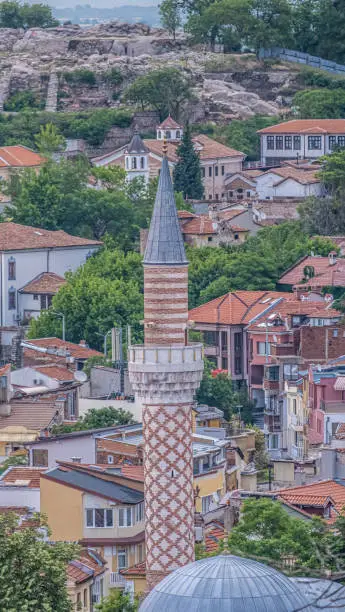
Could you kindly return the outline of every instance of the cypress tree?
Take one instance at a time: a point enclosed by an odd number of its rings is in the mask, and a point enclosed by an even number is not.
[[[174,169],[173,177],[174,181],[174,188],[176,192],[182,192],[184,197],[184,198],[195,199],[202,199],[204,192],[201,174],[201,169],[199,156],[194,148],[189,125],[187,124],[183,135],[181,143],[177,149],[176,153],[178,158],[178,161]]]

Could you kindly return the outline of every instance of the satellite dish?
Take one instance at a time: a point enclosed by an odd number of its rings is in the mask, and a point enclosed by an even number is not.
[[[88,377],[87,378],[87,374],[83,371],[78,371],[78,370],[74,372],[74,379],[79,382],[82,383],[86,382]]]

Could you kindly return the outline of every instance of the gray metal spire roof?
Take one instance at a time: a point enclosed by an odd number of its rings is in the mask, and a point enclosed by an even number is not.
[[[172,181],[171,179],[167,157],[165,155],[163,159],[152,217],[144,257],[144,264],[186,265],[187,263],[182,235],[178,219]]]
[[[149,151],[140,136],[139,133],[135,132],[130,143],[129,144],[126,150],[127,153],[132,154],[137,154],[148,153]]]
[[[140,612],[293,612],[303,607],[304,612],[310,612],[314,610],[297,585],[292,582],[289,578],[273,568],[249,559],[237,557],[232,555],[224,554],[200,560],[177,569],[161,581],[144,600],[140,607]]]

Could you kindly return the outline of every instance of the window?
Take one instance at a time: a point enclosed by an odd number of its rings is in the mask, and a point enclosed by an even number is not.
[[[294,150],[300,150],[301,148],[301,137],[296,135],[293,138],[293,146]]]
[[[296,416],[297,410],[297,401],[298,400],[294,399],[292,401],[293,407],[292,405],[293,409],[293,412]]]
[[[336,147],[336,136],[329,136],[329,149],[332,150]]]
[[[128,507],[130,508],[119,508],[119,527],[125,527],[132,526],[133,523],[132,518],[132,508]]]
[[[77,594],[77,610],[80,610],[81,608],[81,594],[79,591]]]
[[[247,191],[246,194],[249,199],[251,196],[251,192],[249,191]]]
[[[213,495],[210,495],[202,497],[202,512],[203,514],[208,512],[211,504],[212,504],[213,500]]]
[[[281,150],[283,149],[283,136],[276,136],[275,140],[276,148],[276,149]]]
[[[35,467],[48,467],[48,450],[46,449],[33,449],[32,452],[32,466]]]
[[[12,257],[11,257],[8,262],[8,280],[16,280],[16,263],[14,258]]]
[[[205,168],[203,167],[202,166],[201,171],[202,178],[205,178]]]
[[[273,449],[278,449],[278,441],[279,443],[278,435],[276,434],[274,434],[270,436],[271,445],[270,448]]]
[[[144,546],[143,544],[139,544],[137,549],[138,551],[138,563],[140,563],[144,561]]]
[[[223,164],[221,167],[221,175],[224,176],[225,172],[225,167]]]
[[[14,288],[13,287],[9,289],[8,294],[8,310],[15,310],[16,308],[16,292]]]
[[[114,457],[112,455],[108,455],[107,458],[108,465],[109,464],[113,464],[114,462]]]
[[[172,131],[168,130],[166,132],[166,139],[171,139],[171,132]]]
[[[287,150],[291,150],[292,148],[292,137],[291,135],[287,135],[286,137],[285,135],[285,149]]]
[[[193,462],[193,474],[195,475],[200,473],[200,466],[199,459],[194,459]]]
[[[42,294],[41,296],[40,294],[40,306],[41,310],[45,310],[49,308],[51,306],[52,302],[52,296],[50,295],[46,295]]]
[[[219,194],[217,192],[215,195],[216,200],[220,199],[219,198]]]
[[[86,526],[92,528],[96,527],[97,528],[106,528],[113,527],[114,523],[113,522],[113,509],[91,508],[93,509],[86,509]]]
[[[209,199],[212,200],[212,194],[209,194]]]
[[[136,522],[140,522],[144,520],[144,502],[140,502],[142,503],[136,505],[135,510],[135,518]]]
[[[208,237],[208,242],[212,242],[212,237]]]
[[[218,166],[215,166],[215,176],[218,176]]]
[[[322,425],[321,424],[321,420],[319,419],[317,419],[317,433],[321,434]]]
[[[129,159],[130,158],[126,157],[126,169],[129,169]]]
[[[142,157],[140,159],[140,165],[141,169],[144,169],[145,167],[145,159],[146,158]]]
[[[267,137],[267,149],[270,150],[274,150],[274,136],[270,136],[272,135],[268,136]]]
[[[229,191],[229,197],[231,197],[232,199],[233,195],[233,191]]]
[[[87,589],[84,589],[83,594],[83,600],[84,608],[87,608],[88,604],[88,594]]]
[[[209,167],[209,173],[208,171],[209,177],[212,177],[212,166]]]
[[[297,364],[284,364],[283,368],[283,372],[284,380],[295,380],[299,378],[299,369]]]
[[[181,135],[180,137],[180,130],[176,130],[176,139],[180,139]]]
[[[240,375],[242,372],[242,361],[241,357],[237,357],[239,356],[235,357],[235,373],[236,375]]]
[[[39,297],[38,294],[33,294],[33,300],[38,301]]]
[[[342,148],[345,147],[345,136],[338,136],[337,143],[339,148],[340,147]]]
[[[308,136],[308,149],[311,150],[320,150],[321,148],[322,141],[321,136]]]
[[[234,239],[237,240],[239,239],[239,236],[236,232],[234,235]]]
[[[334,329],[333,332],[333,337],[338,337],[338,329]]]
[[[118,564],[118,570],[123,569],[127,567],[127,549],[125,548],[119,548],[118,551],[118,561],[117,566]]]
[[[158,139],[161,139],[162,137],[161,131],[159,129],[158,134]]]
[[[270,343],[262,342],[257,342],[257,354],[260,355],[266,355],[266,351],[267,349],[267,354],[270,355]],[[267,348],[266,346],[267,344]]]
[[[136,157],[133,157],[131,161],[131,168],[133,169],[137,169],[137,161]]]

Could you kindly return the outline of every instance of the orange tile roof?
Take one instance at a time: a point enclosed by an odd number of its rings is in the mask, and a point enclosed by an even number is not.
[[[72,236],[61,230],[56,231],[52,231],[34,227],[22,225],[11,222],[0,223],[0,251],[26,250],[30,249],[53,248],[57,248],[79,246],[101,246],[102,242],[84,238]]]
[[[144,139],[144,143],[151,153],[163,158],[163,149],[164,141],[155,139]],[[179,145],[175,142],[169,141],[166,143],[167,149],[167,155],[168,161],[175,163],[177,162],[176,150]]]
[[[316,256],[306,256],[300,260],[293,266],[283,274],[278,283],[284,284],[295,285],[299,283],[303,280],[305,267],[310,266],[314,268],[314,277],[308,281],[308,284],[316,279],[316,277],[326,272],[331,269],[336,269],[339,265],[343,266],[345,264],[345,260],[337,259],[333,265],[330,265],[328,257]]]
[[[330,500],[333,501],[328,495],[311,495],[305,494],[301,495],[284,493],[282,496],[283,499],[287,501],[291,504],[309,506],[319,506],[324,507]]]
[[[219,213],[219,217],[222,219],[227,220],[231,220],[237,216],[245,212],[245,209],[242,210],[236,209],[227,211],[222,211]]]
[[[28,488],[40,488],[40,474],[46,470],[43,468],[38,468],[23,466],[11,466],[9,470],[0,477],[0,485],[3,484],[9,485],[10,484],[17,485],[26,481]]]
[[[201,160],[208,159],[232,157],[240,157],[245,158],[245,154],[237,150],[231,148],[219,142],[214,140],[203,134],[199,134],[192,138],[195,145],[199,145],[202,147],[199,154]]]
[[[289,294],[281,292],[267,291],[238,291],[231,292],[193,309],[189,311],[189,319],[196,322],[203,323],[218,323],[230,325],[249,323],[252,318],[258,315],[272,305],[274,301],[280,298],[286,298]]]
[[[345,505],[345,479],[343,484],[331,479],[299,487],[295,487],[287,489],[283,489],[279,490],[279,496],[288,501],[292,498],[299,499],[294,503],[302,505],[308,505],[309,500],[314,497],[321,499],[321,498],[330,497],[334,502],[336,511],[341,513]]]
[[[5,376],[11,371],[11,364],[7,364],[4,366],[0,367],[0,377]]]
[[[185,210],[178,210],[178,218],[181,219],[191,219],[196,217],[197,215],[189,211]]]
[[[35,368],[35,370],[58,381],[74,381],[74,375],[72,371],[65,367],[58,365],[48,364],[46,365],[42,365]]]
[[[25,285],[19,290],[21,293],[38,294],[56,294],[62,285],[66,284],[66,280],[62,277],[52,272],[43,272],[37,276],[32,280]]]
[[[286,294],[288,297],[279,303],[277,307],[257,318],[247,329],[250,331],[263,329],[259,325],[267,320],[274,321],[273,313],[278,318],[285,320],[286,316],[301,315],[305,315],[313,318],[336,318],[343,315],[340,311],[332,308],[326,309],[324,302],[312,301],[302,301],[294,299],[290,299],[291,294]],[[270,332],[286,331],[285,325],[283,326],[275,326],[270,328]]]
[[[174,129],[178,129],[182,127],[180,124],[179,124],[169,115],[158,127],[158,129],[167,129],[171,128]]]
[[[304,133],[309,134],[317,133],[334,134],[340,134],[345,133],[345,119],[305,119],[301,120],[292,120],[264,128],[258,131],[259,134],[275,133],[302,134]]]
[[[329,286],[338,287],[345,287],[345,260],[339,260],[332,266],[322,274],[317,275],[313,277],[306,282],[296,285],[300,287],[311,288],[320,288]]]
[[[87,346],[66,341],[56,337],[46,338],[30,339],[28,342],[33,345],[39,347],[44,348],[48,348],[60,350],[65,350],[69,352],[71,356],[77,359],[88,359],[95,356],[100,356],[103,354],[96,350],[92,349]],[[24,355],[30,352],[31,354],[33,353],[37,354],[34,350],[26,348],[24,350]],[[49,355],[50,359],[54,357],[54,355]]]
[[[144,481],[144,470],[143,466],[127,465],[121,465],[121,474],[128,479],[134,480],[142,482]]]
[[[230,223],[230,228],[235,232],[248,232],[251,231],[247,228],[242,227],[232,223]]]
[[[120,570],[120,573],[127,576],[146,576],[146,562],[144,561],[142,562],[137,564],[127,569]]]
[[[210,553],[213,552],[218,552],[220,544],[224,539],[224,527],[221,523],[214,521],[211,525],[206,528],[205,533],[205,544],[206,552]]]
[[[58,409],[55,398],[44,400],[46,401],[31,401],[26,398],[22,400],[11,400],[11,414],[8,416],[0,416],[0,430],[10,427],[23,427],[32,431],[37,431],[38,433],[50,425],[56,415]],[[63,407],[60,407],[61,412]]]
[[[317,175],[317,170],[311,169],[306,170],[300,169],[293,167],[288,166],[284,166],[279,168],[275,168],[271,170],[269,170],[264,174],[268,174],[272,173],[282,177],[282,180],[275,184],[279,184],[288,179],[292,179],[302,184],[308,184],[319,183],[320,179]]]
[[[42,156],[28,148],[22,145],[15,145],[13,146],[0,147],[0,167],[34,167],[42,165],[45,161],[45,160]]]
[[[107,438],[99,438],[96,443],[97,445],[97,451],[101,451],[110,452],[118,454],[122,454],[134,457],[137,457],[137,446],[133,444],[129,444],[124,441],[114,440]]]
[[[215,234],[217,233],[213,223],[209,216],[205,215],[199,215],[194,218],[190,221],[186,222],[181,228],[183,234],[207,235],[211,234]]]
[[[82,551],[77,559],[70,561],[67,567],[67,577],[78,585],[104,572],[106,563],[98,553],[93,552],[94,557],[86,550]],[[99,563],[97,563],[96,558],[99,558]]]

